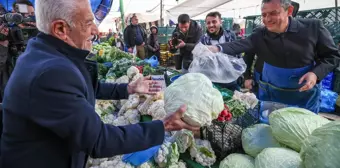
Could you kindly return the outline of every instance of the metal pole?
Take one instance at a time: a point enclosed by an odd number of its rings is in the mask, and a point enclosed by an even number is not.
[[[122,28],[123,32],[125,28],[125,24],[124,9],[124,5],[123,0],[118,1],[120,2],[120,10],[121,16]]]
[[[336,16],[335,14],[336,18],[337,23],[339,21],[338,14],[338,2],[337,1],[339,0],[335,0],[335,8]]]
[[[164,26],[163,23],[163,0],[160,0],[160,26],[163,27]]]

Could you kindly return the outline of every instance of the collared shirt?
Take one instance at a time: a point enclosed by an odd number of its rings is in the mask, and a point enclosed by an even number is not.
[[[317,76],[319,80],[321,80],[336,67],[339,65],[340,57],[338,50],[328,30],[325,28],[320,20],[310,19],[300,19],[290,18],[290,25],[285,33],[280,34],[271,32],[262,27],[254,31],[254,33],[245,39],[239,40],[234,42],[222,44],[220,46],[223,50],[224,53],[232,55],[247,52],[254,53],[265,62],[271,65],[282,68],[299,68],[316,63],[314,69],[312,70]]]

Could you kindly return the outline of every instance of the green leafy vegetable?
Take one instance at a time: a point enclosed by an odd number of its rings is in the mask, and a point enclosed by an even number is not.
[[[232,114],[233,117],[236,118],[243,116],[246,112],[247,111],[246,106],[244,103],[238,100],[234,99],[227,101],[226,104],[227,105],[229,109]]]
[[[288,107],[290,108],[285,108],[277,110],[273,112],[269,115],[269,121],[272,132],[276,140],[285,145],[293,149],[299,153],[303,140],[306,138],[316,129],[330,122],[330,121],[308,110],[300,108]]]
[[[334,121],[325,125],[314,130],[311,135],[306,138],[303,142],[301,153],[301,157],[304,162],[305,168],[340,168],[340,161],[339,157],[340,151],[340,121]]]

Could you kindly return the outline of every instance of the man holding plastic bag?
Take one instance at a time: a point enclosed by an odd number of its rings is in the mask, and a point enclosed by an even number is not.
[[[294,8],[291,4],[291,0],[262,0],[262,17],[265,27],[261,27],[254,31],[250,36],[245,39],[240,40],[215,46],[209,46],[209,49],[214,52],[221,52],[232,55],[244,52],[253,52],[260,58],[264,60],[263,70],[259,84],[259,99],[263,101],[271,101],[305,108],[317,113],[320,106],[320,89],[317,83],[338,66],[340,61],[340,55],[329,32],[319,20],[303,19],[296,19],[291,17]]]
[[[231,42],[235,40],[236,40],[236,34],[229,30],[223,30],[222,26],[222,22],[221,15],[219,12],[211,12],[209,13],[208,13],[205,20],[207,31],[201,38],[201,43],[205,45],[215,45],[227,42]],[[233,91],[241,89],[240,88],[240,87],[237,83],[237,81],[233,81],[229,83],[213,83],[217,86],[222,88],[226,88]],[[191,66],[193,67],[189,68],[189,72],[192,71],[194,72],[199,70],[201,68],[198,66]],[[228,78],[225,76],[220,76],[223,78]]]

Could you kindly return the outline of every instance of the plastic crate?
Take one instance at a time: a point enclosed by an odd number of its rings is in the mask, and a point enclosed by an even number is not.
[[[340,67],[338,68],[334,71],[333,89],[333,91],[339,94],[340,94]]]
[[[339,35],[340,33],[340,22],[339,24],[340,16],[340,10],[338,10],[334,7],[335,8],[327,8],[310,10],[300,11],[298,12],[296,17],[299,18],[309,18],[318,19],[322,20],[325,27],[329,30],[335,41],[336,41],[337,35]],[[245,17],[246,21],[246,36],[250,35],[256,27],[263,25],[261,15],[257,15],[255,16],[251,16]],[[338,15],[338,18],[334,17]]]
[[[229,122],[220,122],[216,120],[213,120],[211,125],[206,127],[202,128],[201,133],[203,139],[209,140],[216,155],[217,161],[221,161],[227,156],[232,153],[243,153],[242,145],[242,141],[241,137],[243,129],[255,124],[259,123],[259,103],[254,109],[250,109],[242,116],[238,118],[234,118]]]

